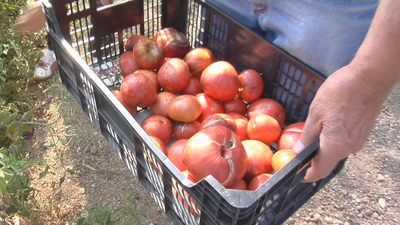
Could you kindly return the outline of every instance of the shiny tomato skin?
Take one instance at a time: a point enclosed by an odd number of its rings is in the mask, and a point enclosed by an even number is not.
[[[260,114],[263,114],[268,115],[276,119],[282,127],[284,123],[286,118],[286,114],[284,109],[282,105],[280,103],[273,99],[269,98],[260,98],[255,101],[251,103],[250,104],[247,111],[247,117],[250,119]]]
[[[201,79],[202,88],[204,92],[217,99],[223,101],[227,101],[233,98],[238,92],[239,86],[240,88],[240,83],[236,69],[228,62],[224,61],[217,61],[208,66],[203,72],[200,79]]]
[[[152,104],[156,100],[157,92],[156,86],[152,80],[145,75],[140,73],[132,73],[125,77],[122,82],[120,88],[120,92],[126,104],[134,106],[142,107],[146,107]]]
[[[240,98],[247,102],[252,102],[260,98],[262,95],[264,88],[264,82],[262,78],[258,72],[252,69],[248,69],[243,71],[239,74],[239,79],[241,84],[239,90],[238,94]]]
[[[247,156],[244,148],[240,141],[230,129],[222,126],[214,126],[199,131],[188,140],[183,151],[182,159],[185,166],[195,180],[200,180],[209,175],[211,175],[225,187],[231,186],[244,176],[247,166]]]

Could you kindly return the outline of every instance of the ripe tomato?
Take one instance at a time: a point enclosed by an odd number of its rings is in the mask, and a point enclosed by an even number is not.
[[[192,122],[185,123],[187,122],[177,122],[174,126],[174,135],[175,139],[179,140],[180,139],[188,139],[191,137],[200,130],[200,128],[201,124],[197,121],[192,121]]]
[[[184,176],[189,180],[194,183],[197,183],[198,181],[194,179],[192,175],[190,174],[188,170],[183,170],[185,171],[181,171]]]
[[[205,68],[206,68],[211,64],[215,62],[215,58],[213,54],[209,49],[201,47],[198,47],[193,49],[186,54],[184,58],[185,62],[187,63],[192,74],[194,76],[200,77]]]
[[[120,87],[120,91],[123,98],[126,104],[134,106],[142,107],[146,107],[150,105],[155,101],[157,94],[156,85],[145,75],[141,73],[131,73],[123,79]]]
[[[260,187],[263,184],[270,178],[272,177],[272,174],[264,173],[262,173],[253,178],[250,182],[248,188],[248,190],[254,191]]]
[[[281,126],[284,124],[286,116],[283,106],[276,101],[272,99],[268,98],[260,98],[249,105],[247,113],[248,118],[250,119],[260,114],[263,114],[268,115],[276,119]]]
[[[125,77],[131,73],[132,73],[141,68],[137,63],[135,59],[132,51],[127,51],[120,56],[119,60],[119,64],[123,77]]]
[[[128,105],[123,99],[123,98],[119,90],[115,90],[111,92],[114,94],[114,95],[122,105],[126,108],[129,113],[133,116],[135,115],[137,111],[137,107],[135,106]]]
[[[243,71],[239,74],[239,79],[241,84],[239,90],[238,94],[240,98],[247,102],[252,102],[260,98],[263,92],[264,88],[264,83],[262,78],[258,72],[252,69],[248,69]]]
[[[226,101],[232,99],[238,92],[239,86],[240,88],[240,83],[236,69],[228,62],[224,61],[217,61],[208,66],[203,72],[200,79],[201,79],[202,88],[204,92],[217,99],[222,101]]]
[[[257,175],[263,173],[270,173],[273,171],[272,166],[272,161],[273,153],[267,145],[260,141],[254,140],[246,140],[241,142],[242,143],[246,151],[248,159],[248,165],[245,176],[244,174],[243,180],[250,181]]]
[[[156,73],[150,70],[144,69],[140,69],[138,70],[137,70],[133,73],[141,73],[147,76],[156,86],[157,94],[161,89],[161,88],[158,81],[158,77]]]
[[[167,152],[166,147],[162,140],[160,138],[153,136],[149,136],[151,139],[164,154],[167,155]],[[152,154],[151,153],[152,159],[148,158],[146,154],[144,154],[144,158],[152,167],[154,171],[157,171],[157,167],[151,162],[154,161],[155,161],[155,156]],[[160,165],[158,162],[157,163]]]
[[[200,93],[196,95],[196,96],[201,106],[202,110],[201,114],[198,118],[197,120],[201,123],[205,118],[212,114],[219,113],[223,113],[223,108],[222,103],[218,100],[205,93]]]
[[[244,190],[248,190],[248,185],[245,180],[241,179],[239,179],[236,183],[229,187],[227,188],[229,189]]]
[[[267,115],[261,114],[255,117],[250,119],[247,126],[247,132],[249,139],[256,140],[258,140],[268,145],[270,145],[274,143],[279,139],[281,132],[281,128],[278,122],[272,117]]]
[[[274,171],[277,172],[294,158],[296,157],[296,155],[292,150],[288,149],[281,149],[274,154],[272,158],[272,166]]]
[[[133,49],[135,45],[139,40],[144,39],[148,39],[148,37],[141,35],[134,34],[132,35],[125,41],[124,46],[126,51],[133,51]]]
[[[190,50],[190,45],[188,40],[184,34],[171,27],[167,27],[157,31],[153,36],[153,40],[154,40],[160,45],[164,46],[166,53],[166,57],[177,58],[184,58],[184,57]]]
[[[168,106],[171,101],[172,100],[177,97],[177,95],[173,93],[166,91],[165,91],[157,94],[156,99],[149,107],[149,111],[154,115],[159,115],[169,118],[167,108],[168,110]]]
[[[167,155],[167,150],[165,145],[161,139],[155,136],[149,136],[161,151],[166,155]]]
[[[245,102],[236,95],[236,96],[231,99],[227,101],[224,101],[223,104],[224,112],[226,113],[230,113],[232,112],[237,113],[243,115],[245,115],[247,111],[247,106]]]
[[[299,122],[291,124],[285,128],[282,132],[280,137],[277,143],[277,150],[284,149],[293,149],[293,148],[296,143],[300,138],[305,123],[303,122]]]
[[[201,106],[196,97],[192,95],[180,95],[173,99],[169,104],[167,110],[168,114],[170,118],[176,121],[183,122],[191,122],[195,120],[200,116],[201,112]]]
[[[249,139],[247,133],[247,125],[249,120],[244,116],[240,114],[236,113],[228,113],[226,114],[233,118],[237,126],[237,129],[236,134],[240,141],[243,141]]]
[[[150,136],[159,137],[157,138],[161,139],[164,144],[166,144],[171,140],[173,133],[173,125],[171,121],[167,118],[162,116],[156,115],[151,115],[142,121],[141,126],[146,133]]]
[[[188,85],[182,90],[180,92],[181,95],[194,95],[194,96],[202,92],[201,84],[200,82],[200,78],[195,76],[192,76]]]
[[[235,120],[231,117],[228,115],[224,113],[216,113],[211,115],[210,115],[204,119],[200,126],[200,130],[208,128],[214,126],[223,126],[228,128],[234,132],[236,135],[237,130],[237,126]]]
[[[225,187],[231,186],[244,176],[248,164],[246,152],[240,141],[230,129],[222,126],[214,126],[199,131],[187,141],[183,151],[182,159],[185,166],[195,180],[200,180],[209,175],[211,175]]]
[[[181,171],[187,170],[186,169],[186,168],[182,161],[182,152],[185,145],[188,139],[180,139],[173,143],[168,149],[167,156],[174,165]]]
[[[171,58],[162,65],[158,71],[158,80],[161,87],[165,90],[174,93],[178,93],[184,89],[190,82],[191,75],[188,67],[186,63],[182,59],[176,58]]]
[[[162,45],[158,45],[157,42],[151,39],[140,39],[135,45],[133,50],[134,56],[136,61],[142,68],[151,70],[160,68],[160,67],[164,62],[166,56],[164,47]]]

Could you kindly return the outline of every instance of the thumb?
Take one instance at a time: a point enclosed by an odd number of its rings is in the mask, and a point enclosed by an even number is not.
[[[293,148],[293,152],[297,154],[298,154],[306,147],[311,144],[314,140],[318,138],[321,132],[322,127],[320,123],[311,115],[307,118],[307,119],[303,128],[300,138],[296,143]]]

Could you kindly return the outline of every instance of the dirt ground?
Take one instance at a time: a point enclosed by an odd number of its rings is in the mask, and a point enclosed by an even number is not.
[[[50,167],[47,176],[42,179],[33,179],[32,183],[36,191],[36,199],[41,209],[32,215],[31,220],[21,220],[20,224],[70,224],[82,217],[80,213],[85,207],[100,207],[107,203],[111,204],[111,208],[116,208],[119,200],[131,193],[137,202],[137,208],[144,211],[148,218],[141,218],[141,224],[171,224],[168,218],[159,208],[105,140],[71,98],[62,99],[58,93],[54,98],[47,89],[51,83],[60,84],[56,75],[51,80],[32,85],[30,92],[34,99],[41,108],[35,116],[35,121],[48,124],[54,122],[51,126],[55,135],[66,141],[55,141],[57,149],[50,145],[52,134],[45,126],[35,126],[34,137],[25,141],[25,147],[32,159],[44,158]],[[349,225],[362,224],[400,224],[400,100],[400,85],[397,85],[388,99],[364,148],[357,154],[349,157],[344,169],[326,186],[314,196],[299,210],[284,223],[287,224],[345,224]],[[44,167],[34,166],[29,172],[33,178],[38,178]],[[65,171],[65,181],[59,186],[59,179]],[[63,157],[54,158],[56,152]]]

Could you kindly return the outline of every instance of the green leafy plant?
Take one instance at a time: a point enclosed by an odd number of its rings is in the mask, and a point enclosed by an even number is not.
[[[77,223],[77,225],[83,225],[87,223],[91,224],[104,225],[114,225],[119,224],[111,219],[111,216],[116,214],[120,212],[116,210],[112,211],[109,209],[110,203],[109,203],[102,207],[96,207],[88,209],[86,209],[82,212],[83,214],[87,213],[87,217],[84,217],[80,219]]]
[[[0,212],[9,215],[18,214],[29,218],[31,209],[36,209],[37,205],[34,198],[37,191],[31,187],[30,178],[25,171],[34,164],[45,166],[46,162],[43,160],[30,160],[24,151],[23,142],[23,138],[24,132],[31,132],[30,119],[34,112],[31,106],[27,101],[28,97],[28,87],[31,81],[30,77],[34,68],[35,64],[41,53],[36,47],[39,43],[42,36],[41,34],[20,35],[18,31],[12,28],[15,21],[19,14],[19,12],[26,4],[26,0],[5,0],[0,3],[0,46]],[[47,174],[48,166],[40,176],[40,179]]]
[[[28,133],[34,134],[32,128],[36,126],[45,126],[51,138],[49,142],[45,143],[45,147],[52,148],[55,152],[53,159],[59,159],[65,170],[59,180],[59,186],[65,181],[68,170],[63,160],[62,154],[57,148],[60,144],[65,146],[69,144],[76,134],[63,132],[56,132],[52,126],[55,122],[59,122],[61,117],[74,118],[75,110],[80,110],[72,98],[68,96],[66,91],[61,85],[51,84],[42,94],[50,94],[59,101],[57,110],[60,114],[59,118],[50,123],[41,123],[34,121],[33,117],[40,107],[35,105],[36,99],[32,99],[28,91],[29,85],[37,85],[31,78],[34,68],[42,53],[38,48],[44,41],[45,31],[33,34],[20,34],[13,26],[20,13],[20,10],[26,6],[26,0],[3,0],[0,4],[0,122],[0,217],[17,214],[23,217],[30,217],[32,210],[40,210],[35,198],[38,192],[31,184],[31,178],[27,172],[31,166],[38,165],[44,168],[38,179],[45,177],[49,171],[49,167],[43,159],[35,160],[30,160],[28,155],[24,150],[24,139]],[[118,215],[123,218],[123,224],[133,224],[129,222],[133,218],[136,223],[140,225],[140,218],[147,216],[137,208],[135,200],[128,196],[120,201],[121,207],[113,211],[109,209],[110,204],[100,207],[89,209],[84,212],[88,215],[77,222],[80,224],[119,224],[110,218]],[[63,120],[64,125],[75,126],[73,130],[79,130],[79,121],[73,120]],[[52,207],[51,202],[48,207]]]
[[[123,224],[126,225],[131,224],[131,223],[130,219],[134,219],[135,222],[140,225],[140,217],[142,217],[147,218],[146,214],[142,211],[137,209],[137,205],[136,200],[132,198],[132,195],[128,195],[121,199],[121,201],[119,203],[122,207],[118,209],[122,214],[123,218]]]
[[[43,166],[47,163],[43,160],[32,160],[28,161],[25,159],[19,159],[18,150],[22,146],[13,144],[10,149],[3,147],[0,150],[0,164],[2,165],[0,171],[0,198],[3,202],[0,206],[5,208],[5,213],[9,215],[17,213],[28,218],[30,215],[30,208],[34,207],[36,203],[34,198],[36,190],[30,187],[30,178],[22,172],[26,169],[34,164],[39,164]],[[47,174],[48,166],[41,175],[39,179],[44,177]]]
[[[79,225],[89,224],[92,225],[121,225],[121,224],[125,225],[132,224],[132,220],[134,220],[136,224],[141,224],[140,219],[142,217],[147,218],[146,214],[142,211],[137,209],[137,205],[136,201],[132,197],[132,195],[127,195],[119,202],[120,208],[111,211],[109,208],[110,204],[109,203],[101,207],[96,207],[88,209],[84,209],[81,213],[87,216],[81,218],[76,224]],[[118,214],[122,214],[122,223],[119,223],[113,220],[112,219],[112,215],[116,216]]]
[[[29,125],[29,122],[23,122],[30,118],[33,114],[33,110],[25,112],[22,116],[19,107],[13,103],[6,104],[0,107],[0,142],[2,147],[0,149],[0,198],[2,201],[0,208],[4,208],[4,210],[7,215],[16,214],[16,213],[26,217],[30,217],[30,208],[36,204],[34,198],[35,194],[35,190],[30,187],[30,179],[28,175],[24,173],[26,169],[35,164],[45,166],[46,162],[43,160],[28,160],[23,148],[23,131],[32,131]],[[48,167],[47,165],[45,170],[41,175],[39,179],[47,175]]]

